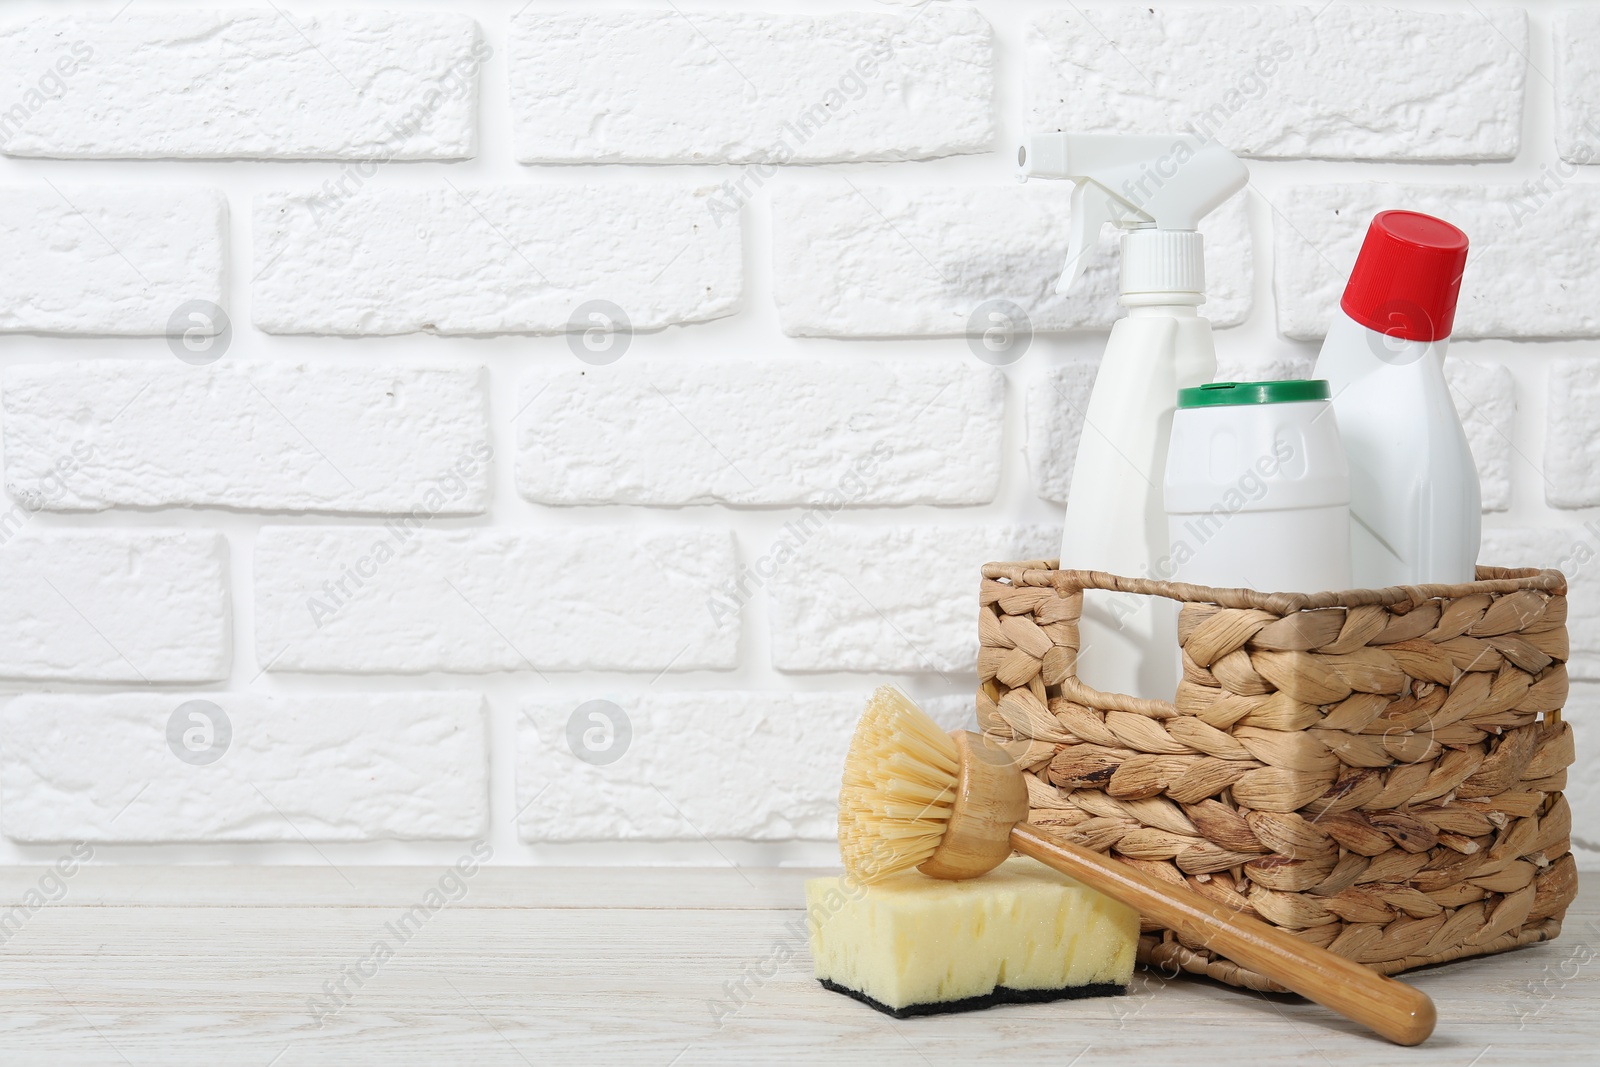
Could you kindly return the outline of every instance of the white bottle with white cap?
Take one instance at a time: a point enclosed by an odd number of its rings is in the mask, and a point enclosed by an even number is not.
[[[1205,300],[1203,246],[1197,223],[1248,182],[1246,167],[1226,149],[1188,135],[1137,136],[1056,134],[1034,137],[1018,158],[1026,174],[1074,181],[1069,261],[1056,291],[1067,292],[1080,275],[1106,221],[1121,226],[1121,301],[1130,312],[1113,327],[1086,412],[1066,512],[1061,567],[1156,578],[1155,567],[1168,553],[1168,525],[1163,503],[1163,467],[1178,390],[1210,382],[1217,369],[1210,325],[1195,309]],[[1155,598],[1103,591],[1086,592],[1077,669],[1080,680],[1097,689],[1171,701],[1176,687],[1175,609]]]

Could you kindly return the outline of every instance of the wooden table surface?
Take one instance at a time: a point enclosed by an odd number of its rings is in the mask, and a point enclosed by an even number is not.
[[[1439,1005],[1439,1030],[1420,1049],[1395,1048],[1305,1001],[1263,996],[1186,978],[1169,981],[1139,973],[1128,997],[1004,1007],[977,1013],[897,1021],[824,989],[811,978],[799,900],[806,870],[481,867],[470,879],[452,879],[439,869],[342,867],[85,867],[57,883],[38,867],[0,868],[0,1064],[33,1064],[453,1065],[869,1063],[875,1067],[992,1062],[1087,1067],[1102,1064],[1156,1065],[1405,1064],[1535,1067],[1600,1058],[1600,891],[1586,884],[1558,941],[1496,957],[1452,964],[1409,976]]]

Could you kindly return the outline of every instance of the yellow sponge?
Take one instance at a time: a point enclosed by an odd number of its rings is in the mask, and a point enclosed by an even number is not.
[[[1014,857],[989,874],[967,881],[943,881],[912,871],[864,886],[846,876],[809,880],[806,895],[815,976],[826,986],[896,1017],[970,1010],[996,1004],[1122,994],[1131,978],[1139,932],[1138,913],[1030,859]]]

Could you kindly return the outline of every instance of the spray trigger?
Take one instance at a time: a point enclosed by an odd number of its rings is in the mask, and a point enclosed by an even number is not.
[[[1114,223],[1124,231],[1121,293],[1182,292],[1203,294],[1204,271],[1198,221],[1245,185],[1249,176],[1243,164],[1221,145],[1186,133],[1163,135],[1114,135],[1057,133],[1033,136],[1019,151],[1018,162],[1023,175],[1063,179],[1073,182],[1068,256],[1055,293],[1064,295],[1081,279],[1105,222]],[[1179,235],[1171,240],[1152,236],[1157,233]]]
[[[1098,243],[1103,224],[1116,221],[1111,199],[1103,194],[1098,195],[1094,183],[1087,181],[1075,182],[1071,200],[1071,231],[1065,265],[1055,287],[1056,295],[1066,295],[1081,278]]]

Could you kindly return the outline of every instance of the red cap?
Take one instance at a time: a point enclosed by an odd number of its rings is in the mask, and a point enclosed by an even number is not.
[[[1365,327],[1403,340],[1432,341],[1450,336],[1468,250],[1467,234],[1447,222],[1415,211],[1391,210],[1378,213],[1372,221],[1340,303],[1345,313]]]

